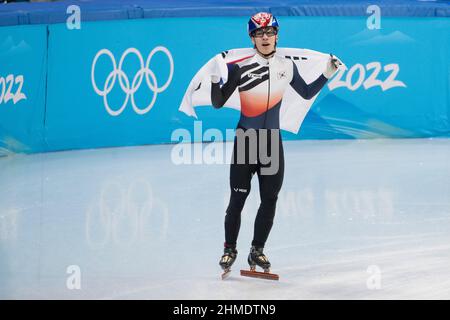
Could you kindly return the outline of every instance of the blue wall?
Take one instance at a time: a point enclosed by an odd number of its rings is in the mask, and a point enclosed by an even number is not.
[[[22,152],[31,152],[45,149],[43,127],[45,119],[45,111],[47,64],[47,26],[33,25],[31,26],[17,26],[0,28],[0,154],[5,151]]]
[[[23,76],[22,92],[27,97],[15,102],[0,100],[0,148],[15,152],[33,152],[141,144],[170,143],[172,132],[178,128],[194,129],[194,119],[177,110],[185,90],[197,70],[215,54],[223,50],[251,46],[246,31],[246,17],[198,17],[194,18],[166,18],[81,22],[81,29],[69,30],[65,23],[57,24],[0,27],[0,96],[8,91],[9,79],[15,79],[10,92],[17,93],[21,82],[19,76]],[[387,138],[450,137],[450,41],[450,22],[449,18],[383,17],[380,30],[369,30],[366,25],[367,17],[295,17],[281,16],[280,47],[295,47],[335,53],[346,63],[348,70],[332,79],[320,94],[297,135],[285,132],[285,139]],[[197,113],[204,129],[217,128],[224,132],[228,128],[234,128],[239,116],[237,111],[224,108],[216,110],[211,107],[199,107]],[[158,47],[165,47],[168,53],[157,51],[150,61],[150,72],[139,78],[140,65],[136,50],[145,63],[151,51]],[[154,74],[159,89],[167,82],[167,87],[157,94],[152,108],[144,114],[138,114],[132,107],[144,109],[154,98],[154,81]],[[128,50],[133,51],[124,58],[114,83],[113,64],[108,54],[99,55],[94,67],[94,59],[99,52],[110,52],[118,68],[122,55]],[[105,106],[105,98],[112,111],[123,107],[121,114],[111,115]],[[110,81],[107,95],[101,96],[108,76]],[[134,80],[140,83],[135,92],[131,88]],[[169,56],[173,61],[172,73]],[[98,90],[94,90],[93,77]],[[129,93],[127,98],[127,80]]]

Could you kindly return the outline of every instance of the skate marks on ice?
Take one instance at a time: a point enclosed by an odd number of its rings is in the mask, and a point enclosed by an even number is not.
[[[211,270],[201,275],[192,275],[188,272],[183,276],[178,276],[165,279],[142,279],[140,284],[125,290],[112,290],[112,293],[103,295],[101,299],[149,299],[153,300],[158,299],[181,300],[189,299],[195,299],[205,300],[212,299],[216,300],[243,299],[284,299],[281,295],[284,290],[291,285],[287,283],[283,283],[279,281],[268,281],[246,278],[239,275],[239,271],[233,271],[227,279],[223,281]]]
[[[385,241],[377,236],[378,245],[373,245],[373,237],[326,242],[316,244],[310,243],[310,251],[304,246],[277,247],[272,249],[272,254],[283,267],[278,269],[286,281],[291,281],[300,291],[284,293],[291,298],[298,297],[312,299],[450,299],[450,272],[448,268],[450,264],[450,241],[441,242],[443,234],[413,234],[408,236],[390,237]],[[291,250],[298,251],[300,256],[296,263],[288,262],[283,257]],[[371,281],[374,275],[374,270],[378,272],[378,286],[372,286]],[[350,246],[348,242],[358,242],[358,245]],[[365,244],[369,239],[371,244]],[[322,253],[317,255],[314,251]]]
[[[139,299],[377,299],[439,298],[450,299],[450,203],[448,198],[450,174],[450,140],[390,141],[340,141],[286,142],[287,175],[282,191],[279,208],[267,248],[273,264],[273,272],[280,274],[280,281],[267,281],[242,277],[238,270],[249,268],[245,260],[252,234],[254,217],[259,205],[257,178],[242,219],[240,246],[241,253],[227,281],[221,281],[218,261],[223,241],[223,213],[229,195],[228,166],[175,166],[170,161],[170,146],[155,146],[67,152],[0,159],[0,298]],[[77,292],[66,289],[66,267],[73,264],[80,265],[82,289]],[[379,268],[381,285],[369,290],[368,283],[373,275],[371,265]],[[174,263],[174,257],[185,263],[182,268]]]

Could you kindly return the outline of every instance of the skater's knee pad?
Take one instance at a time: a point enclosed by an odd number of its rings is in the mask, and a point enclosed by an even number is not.
[[[268,207],[275,207],[277,202],[278,196],[279,195],[272,195],[270,196],[262,196],[261,199],[261,205]]]
[[[246,197],[231,197],[227,210],[226,209],[227,214],[240,214],[245,204]]]
[[[239,203],[244,202],[248,196],[250,192],[250,191],[249,187],[248,189],[239,188],[235,187],[236,188],[232,188],[231,193],[230,199],[230,203],[233,202]]]

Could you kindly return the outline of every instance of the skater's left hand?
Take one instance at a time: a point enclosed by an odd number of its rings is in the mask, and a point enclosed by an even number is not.
[[[327,63],[326,69],[323,73],[325,77],[329,79],[330,78],[333,76],[338,69],[341,64],[342,66],[342,62],[336,57],[330,53],[330,55],[329,59]]]

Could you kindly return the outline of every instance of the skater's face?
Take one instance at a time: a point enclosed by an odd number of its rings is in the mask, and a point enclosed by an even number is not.
[[[276,43],[278,39],[277,29],[272,27],[262,28],[258,29],[251,34],[251,38],[252,42],[256,47],[260,53],[265,54],[269,54],[275,50]]]

